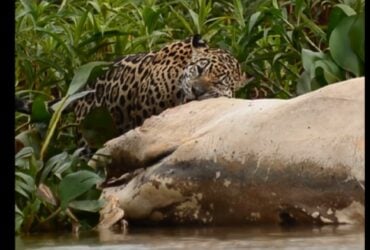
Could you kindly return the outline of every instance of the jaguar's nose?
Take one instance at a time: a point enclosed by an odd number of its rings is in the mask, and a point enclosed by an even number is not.
[[[202,85],[197,84],[192,86],[192,91],[196,97],[197,97],[201,96],[207,92],[207,89]]]

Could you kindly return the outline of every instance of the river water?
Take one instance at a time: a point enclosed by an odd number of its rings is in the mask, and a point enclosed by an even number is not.
[[[78,237],[71,234],[59,234],[49,235],[45,234],[19,237],[16,238],[16,250],[28,249],[51,250],[119,250],[174,249],[246,249],[308,249],[312,250],[321,249],[352,249],[365,249],[364,230],[364,226],[339,225],[341,226],[307,227],[292,227],[288,228],[276,227],[214,227],[200,228],[189,227],[185,228],[181,227],[161,228],[131,228],[125,233],[115,233],[110,231],[98,232],[81,232]]]

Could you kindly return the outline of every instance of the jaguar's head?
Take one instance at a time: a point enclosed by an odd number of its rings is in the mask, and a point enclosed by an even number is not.
[[[232,55],[225,51],[220,49],[207,49],[205,50],[193,52],[192,61],[185,69],[181,79],[181,86],[185,96],[184,103],[193,100],[201,100],[209,98],[224,96],[227,97],[233,97],[235,92],[246,84],[246,75],[241,70],[240,64]]]

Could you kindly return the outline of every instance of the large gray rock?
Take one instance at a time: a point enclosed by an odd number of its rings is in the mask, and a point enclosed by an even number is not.
[[[284,223],[296,222],[301,223],[363,223],[364,219],[364,78],[358,78],[326,86],[316,91],[288,100],[269,99],[255,100],[247,100],[220,98],[193,102],[167,110],[158,116],[150,117],[142,126],[108,142],[98,153],[112,156],[111,162],[107,167],[107,180],[103,185],[104,189],[103,196],[113,196],[117,198],[127,220],[144,222],[186,224],[196,223],[207,224]],[[95,154],[94,159],[100,160],[104,159]]]

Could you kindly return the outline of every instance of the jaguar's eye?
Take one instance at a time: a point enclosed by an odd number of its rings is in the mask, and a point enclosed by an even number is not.
[[[229,85],[229,80],[230,80],[229,76],[225,75],[224,75],[222,76],[221,76],[218,78],[217,85],[227,85],[225,86]]]
[[[198,66],[200,66],[202,68],[206,67],[209,63],[210,62],[206,59],[203,59],[198,62]]]
[[[196,67],[193,66],[189,68],[190,75],[191,74],[195,74],[196,72]]]

